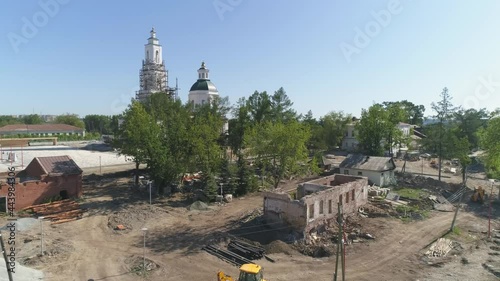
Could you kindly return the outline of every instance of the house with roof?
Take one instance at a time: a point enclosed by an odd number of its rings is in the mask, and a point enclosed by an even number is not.
[[[15,210],[19,210],[23,208],[31,205],[43,203],[56,197],[64,199],[73,198],[77,198],[82,196],[82,170],[70,156],[55,156],[53,157],[36,157],[29,163],[27,167],[16,175],[15,188]],[[6,212],[6,203],[9,196],[9,186],[6,179],[0,180],[0,212]]]
[[[392,157],[382,157],[368,156],[361,154],[349,154],[339,166],[340,173],[345,175],[360,176],[367,177],[370,184],[374,184],[381,187],[389,185],[394,182],[395,176],[394,174],[396,167],[395,163]]]
[[[0,136],[24,135],[43,136],[51,136],[68,135],[72,135],[85,136],[85,130],[81,128],[65,124],[38,124],[34,125],[20,124],[13,124],[0,127]]]

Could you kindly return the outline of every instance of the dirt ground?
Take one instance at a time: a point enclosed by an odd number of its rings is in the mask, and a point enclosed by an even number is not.
[[[149,205],[149,194],[131,188],[130,178],[95,178],[91,181],[84,181],[84,197],[81,204],[90,211],[80,220],[56,225],[44,221],[44,256],[40,258],[40,228],[36,227],[18,234],[17,239],[22,242],[18,249],[18,260],[28,266],[42,270],[46,275],[46,280],[57,281],[80,280],[142,280],[141,271],[143,252],[143,227],[147,227],[145,254],[150,269],[146,276],[146,280],[216,280],[216,271],[221,270],[236,277],[239,270],[200,249],[208,244],[227,242],[230,230],[238,229],[240,235],[257,235],[264,239],[272,234],[271,230],[256,226],[241,226],[241,220],[248,220],[261,209],[263,200],[260,194],[248,196],[223,205],[212,205],[207,211],[187,210],[190,203],[181,193],[171,198],[153,200],[153,205]],[[500,232],[492,231],[494,239],[487,241],[488,219],[488,209],[487,204],[480,206],[467,206],[459,212],[457,223],[460,232],[448,236],[462,247],[444,260],[424,260],[423,255],[430,244],[449,229],[453,216],[452,212],[431,212],[430,217],[420,221],[405,223],[395,217],[357,218],[364,230],[375,236],[375,240],[348,245],[346,256],[346,280],[498,280],[491,268],[500,268],[500,256],[496,255],[495,244],[500,242]],[[333,280],[335,257],[315,258],[303,255],[292,248],[269,254],[275,263],[263,259],[256,262],[264,267],[266,279],[272,281],[297,280]],[[500,230],[499,204],[493,204],[492,230]],[[117,224],[127,226],[126,230],[114,230]],[[295,185],[294,181],[282,187],[288,190]]]

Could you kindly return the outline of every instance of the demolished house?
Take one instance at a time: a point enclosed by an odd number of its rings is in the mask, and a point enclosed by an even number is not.
[[[334,174],[334,175],[310,181],[302,184],[298,186],[295,200],[287,193],[266,192],[264,195],[264,215],[267,221],[284,223],[289,225],[296,231],[303,234],[305,238],[311,231],[323,228],[336,218],[338,211],[338,204],[341,203],[344,214],[356,213],[359,207],[367,203],[368,199],[368,179],[363,177]]]

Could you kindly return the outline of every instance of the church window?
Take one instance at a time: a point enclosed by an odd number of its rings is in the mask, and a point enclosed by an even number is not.
[[[159,52],[160,51],[156,50],[156,54],[155,59],[156,62],[159,62]]]
[[[149,60],[150,59],[149,56],[149,51],[147,51],[146,59]]]

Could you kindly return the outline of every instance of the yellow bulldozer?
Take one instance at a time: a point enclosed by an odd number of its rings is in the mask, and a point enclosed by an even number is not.
[[[236,280],[234,279],[230,276],[225,274],[224,272],[220,271],[217,274],[218,281],[266,281],[263,277],[263,271],[261,266],[254,264],[243,264],[240,268],[240,274],[238,279]]]
[[[471,201],[474,202],[483,203],[485,198],[485,190],[481,187],[479,187],[475,189],[473,195],[471,197]]]

